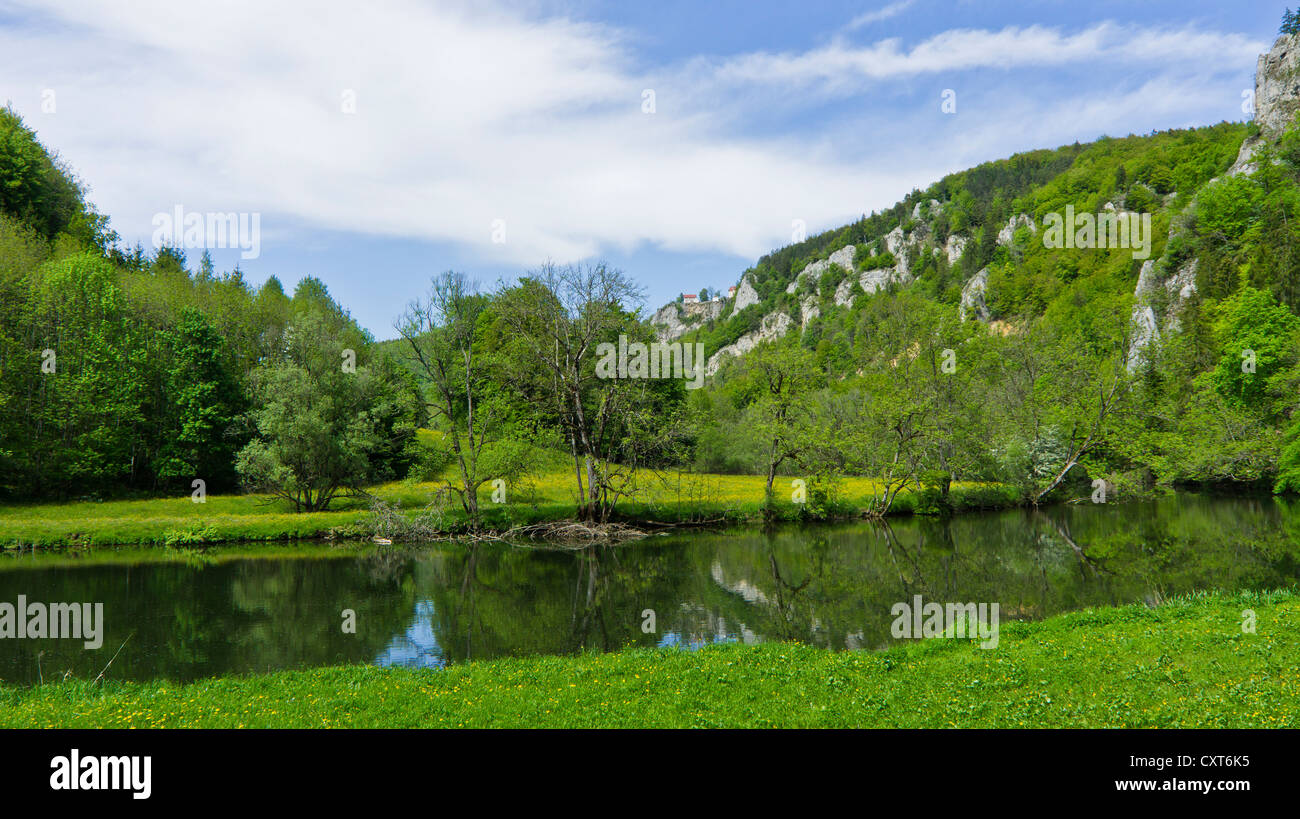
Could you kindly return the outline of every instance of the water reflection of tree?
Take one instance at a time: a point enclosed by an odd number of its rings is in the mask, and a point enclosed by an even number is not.
[[[1070,547],[1077,559],[1081,580],[1086,581],[1097,577],[1104,573],[1110,573],[1105,568],[1103,562],[1089,555],[1076,541],[1071,534],[1068,520],[1061,516],[1047,513],[1040,510],[1034,510],[1036,519],[1045,523],[1051,527],[1065,544]]]
[[[108,674],[109,678],[187,678],[220,673],[373,661],[386,647],[427,624],[447,660],[613,648],[677,640],[690,643],[753,634],[762,639],[798,639],[833,648],[888,645],[892,605],[918,594],[940,602],[1000,602],[1003,618],[1042,616],[1079,607],[1158,599],[1206,587],[1271,588],[1300,578],[1300,509],[1271,501],[1180,496],[1143,503],[1069,506],[933,520],[918,518],[822,527],[788,527],[772,531],[696,532],[621,547],[576,553],[446,544],[412,550],[379,550],[364,558],[232,560],[204,567],[179,564],[63,566],[0,571],[0,600],[104,601],[107,624],[101,651],[84,651],[78,641],[0,640],[0,678],[35,682],[38,653],[46,680],[68,671],[92,679],[131,632],[135,632]],[[358,634],[342,634],[339,615],[344,607],[357,611]],[[640,613],[655,609],[658,632],[642,634]]]
[[[632,644],[653,645],[665,629],[673,627],[679,603],[678,588],[686,573],[681,557],[669,551],[601,546],[572,550],[519,549],[497,545],[474,545],[446,555],[440,572],[425,566],[418,569],[420,595],[433,602],[435,629],[448,661],[508,654],[571,653],[586,650],[613,650]],[[648,608],[657,611],[659,633],[642,633],[640,612]]]
[[[764,534],[767,544],[768,564],[775,591],[774,597],[779,636],[784,639],[793,639],[807,635],[815,623],[815,615],[810,614],[800,617],[797,612],[798,596],[816,579],[824,577],[826,540],[815,538],[810,546],[811,570],[801,583],[794,583],[783,575],[774,542],[774,537],[770,531]]]
[[[616,571],[618,555],[613,550],[598,546],[592,546],[577,552],[574,591],[571,604],[570,617],[571,626],[569,651],[574,651],[584,648],[595,648],[605,650],[610,648],[610,626],[605,605],[610,595],[611,580],[602,570],[602,564],[614,564],[610,567]],[[585,578],[585,596],[582,592]],[[627,617],[628,611],[622,614]]]
[[[391,583],[374,584],[363,562],[348,559],[240,560],[202,567],[178,563],[134,566],[111,565],[0,573],[0,600],[14,600],[19,593],[34,601],[103,602],[103,645],[98,651],[86,650],[78,640],[7,640],[0,644],[0,678],[25,683],[36,681],[38,653],[46,680],[69,671],[77,677],[94,678],[119,648],[123,648],[106,675],[110,679],[194,679],[215,674],[370,661],[409,617],[409,597]],[[341,610],[350,607],[357,611],[358,634],[342,633]]]
[[[239,654],[236,662],[249,672],[285,667],[305,667],[345,662],[370,662],[405,623],[414,600],[411,578],[412,555],[400,552],[379,552],[358,560],[326,560],[274,562],[250,561],[242,563],[229,589],[234,610],[250,615],[248,625],[229,638]],[[356,634],[343,632],[342,611],[350,608],[355,614]]]
[[[1072,532],[1069,523],[1030,513],[1013,513],[973,520],[914,518],[897,523],[888,519],[867,525],[848,538],[833,529],[830,542],[820,535],[804,535],[802,548],[782,549],[778,544],[793,540],[789,534],[765,534],[763,560],[768,564],[766,573],[745,572],[739,565],[731,571],[763,586],[765,616],[749,615],[750,622],[763,625],[766,636],[809,639],[830,644],[887,644],[893,604],[919,596],[934,602],[997,602],[1009,616],[1035,618],[1070,607],[1078,600],[1108,603],[1116,591],[1107,583],[1109,570],[1084,547]],[[827,569],[822,555],[830,553],[834,565]],[[798,595],[789,595],[790,586],[800,586]]]

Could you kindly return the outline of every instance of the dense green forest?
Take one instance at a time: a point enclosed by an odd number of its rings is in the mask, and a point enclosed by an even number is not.
[[[410,462],[404,448],[420,419],[412,380],[386,357],[372,355],[372,340],[331,297],[321,281],[305,278],[290,298],[274,276],[254,291],[237,270],[218,276],[206,255],[193,270],[180,249],[164,247],[153,254],[120,248],[105,219],[84,201],[79,184],[68,168],[44,149],[13,112],[0,110],[0,495],[11,498],[90,498],[138,492],[191,492],[198,479],[207,491],[232,491],[240,485],[240,465],[248,486],[266,484],[280,464],[313,450],[313,466],[334,462],[348,471],[348,484],[403,474]],[[355,379],[335,377],[345,349],[355,351]],[[331,487],[330,477],[310,474],[300,481],[305,491]],[[272,440],[279,449],[270,453],[263,442]],[[347,457],[363,453],[364,464]]]
[[[570,456],[578,463],[577,494],[586,510],[607,510],[640,464],[666,464],[681,432],[657,425],[684,404],[681,382],[602,383],[592,377],[594,343],[621,335],[649,341],[650,327],[621,305],[634,301],[640,290],[626,275],[604,267],[548,268],[490,296],[472,290],[462,276],[443,275],[400,321],[408,340],[378,345],[315,278],[303,278],[290,298],[274,276],[254,290],[237,270],[218,275],[205,253],[195,269],[180,248],[126,248],[87,202],[71,170],[46,151],[13,111],[0,111],[0,392],[0,496],[9,499],[101,498],[128,494],[254,491],[280,496],[299,511],[323,510],[335,498],[392,478],[457,476],[447,486],[473,514],[482,484]],[[555,338],[577,346],[547,360]],[[416,430],[432,426],[436,435],[416,436]]]
[[[688,390],[681,379],[605,379],[597,374],[599,344],[655,340],[634,278],[604,265],[547,266],[487,289],[454,272],[437,277],[397,320],[401,338],[379,344],[311,277],[288,295],[274,276],[258,288],[176,248],[127,248],[87,201],[74,175],[11,110],[0,111],[0,497],[11,500],[98,498],[130,494],[259,491],[311,512],[384,479],[433,479],[473,517],[483,487],[544,469],[569,473],[580,515],[605,519],[660,468],[766,475],[770,501],[780,474],[809,478],[811,513],[833,509],[839,476],[867,474],[882,484],[873,513],[886,514],[900,490],[925,489],[924,511],[943,511],[951,481],[999,482],[1035,502],[1100,477],[1123,493],[1188,482],[1276,483],[1278,490],[1300,489],[1300,427],[1293,426],[1300,369],[1300,136],[1293,132],[1261,150],[1253,174],[1225,175],[1254,126],[1232,124],[1111,139],[1026,153],[948,176],[883,212],[773,252],[745,273],[760,301],[695,328],[680,340],[701,343],[709,355],[756,329],[774,311],[793,315],[795,331],[724,363],[701,390]],[[1152,215],[1151,274],[1159,282],[1193,274],[1195,287],[1173,295],[1158,286],[1149,301],[1162,330],[1135,357],[1134,292],[1144,263],[1127,249],[1067,250],[1047,248],[1030,226],[1068,206],[1092,214],[1110,206]],[[844,304],[834,294],[852,275],[904,262],[910,279],[867,294],[855,281]],[[958,308],[964,286],[981,270],[988,275],[986,320],[962,320]],[[852,243],[855,272],[832,266],[819,277],[795,279],[806,265]],[[895,230],[914,238],[898,259],[884,241]],[[967,240],[955,260],[941,251],[952,235]],[[819,308],[802,324],[803,304]]]

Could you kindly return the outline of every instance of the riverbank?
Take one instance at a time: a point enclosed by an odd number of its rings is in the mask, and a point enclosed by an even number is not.
[[[1140,605],[1079,611],[1033,623],[1003,622],[997,649],[981,649],[974,641],[931,639],[880,652],[835,652],[791,643],[710,646],[693,652],[679,649],[631,650],[613,654],[495,660],[433,670],[352,666],[212,679],[191,684],[66,681],[32,688],[0,687],[0,727],[1042,727],[1300,727],[1300,596],[1293,590],[1264,593],[1196,594],[1152,608]],[[1255,613],[1255,633],[1243,633],[1243,611]]]
[[[122,546],[166,546],[185,548],[220,543],[366,538],[373,534],[369,499],[342,498],[327,512],[293,513],[284,502],[264,495],[208,495],[203,503],[194,503],[188,494],[181,497],[0,506],[0,548],[52,548]],[[635,523],[741,523],[763,519],[764,477],[671,473],[648,480],[636,498],[619,506],[620,519]],[[480,497],[486,527],[502,531],[518,526],[571,519],[577,511],[571,496],[571,475],[557,473],[542,476],[507,492],[507,503],[494,503],[488,486]],[[1010,507],[1020,502],[1012,489],[990,484],[954,483],[947,499],[954,512]],[[410,516],[427,507],[436,490],[435,484],[401,481],[370,488],[370,495]],[[869,501],[877,485],[868,478],[845,478],[838,487],[839,496],[829,511],[831,517],[854,517]],[[777,516],[791,521],[809,513],[807,506],[793,503],[787,490],[777,506]],[[896,502],[896,515],[923,511],[927,498],[905,492]],[[451,508],[436,521],[439,529],[454,533],[464,528],[464,513]]]

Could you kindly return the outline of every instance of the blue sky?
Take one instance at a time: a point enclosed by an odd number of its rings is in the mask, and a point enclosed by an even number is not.
[[[643,282],[650,308],[702,286],[726,288],[763,252],[789,243],[797,220],[812,234],[882,208],[947,173],[1024,150],[1123,134],[1243,119],[1242,92],[1253,87],[1254,58],[1273,41],[1285,3],[894,0],[867,2],[598,2],[460,3],[137,2],[130,13],[68,0],[0,0],[0,93],[88,184],[91,198],[126,241],[153,244],[159,213],[258,213],[261,254],[241,261],[239,249],[213,249],[218,270],[239,266],[255,285],[274,273],[290,288],[303,275],[315,275],[378,338],[392,337],[392,319],[443,269],[462,269],[489,287],[545,262],[610,261]],[[941,110],[945,91],[956,101],[955,114]]]

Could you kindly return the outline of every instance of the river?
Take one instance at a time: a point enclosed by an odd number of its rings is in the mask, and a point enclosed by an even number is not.
[[[965,515],[947,521],[919,518],[895,520],[887,527],[869,523],[682,531],[620,546],[571,551],[492,544],[433,544],[398,548],[354,545],[217,549],[185,559],[160,550],[85,555],[12,553],[0,562],[0,602],[102,603],[104,623],[97,650],[76,639],[0,639],[0,679],[23,684],[72,675],[137,680],[191,680],[210,676],[351,663],[431,667],[493,657],[617,650],[631,645],[695,647],[719,641],[797,640],[835,650],[869,650],[891,646],[892,606],[918,596],[941,603],[998,603],[1002,620],[1034,619],[1085,607],[1160,602],[1172,596],[1204,589],[1263,589],[1294,585],[1300,578],[1300,509],[1272,499],[1177,494],[1146,502],[1077,505]]]

